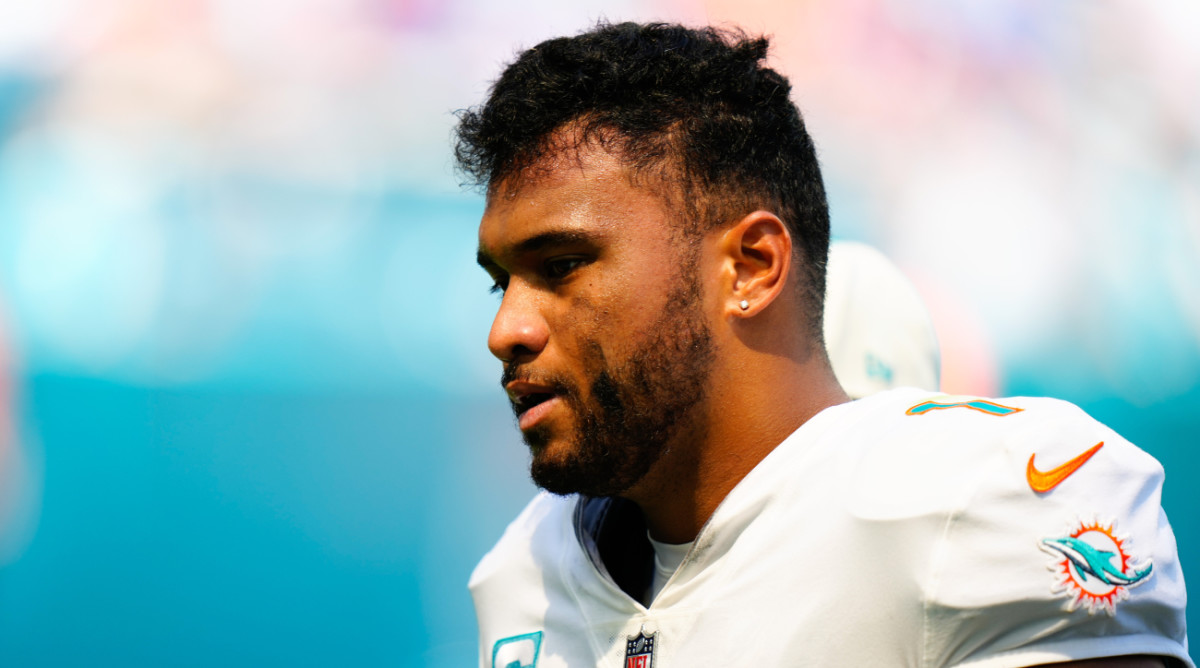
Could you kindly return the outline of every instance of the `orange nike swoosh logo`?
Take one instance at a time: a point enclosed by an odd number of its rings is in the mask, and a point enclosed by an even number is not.
[[[1085,463],[1104,445],[1103,440],[1091,448],[1063,464],[1048,471],[1039,471],[1034,464],[1035,454],[1030,457],[1027,467],[1026,474],[1029,485],[1035,492],[1042,493],[1048,492],[1069,477]]]

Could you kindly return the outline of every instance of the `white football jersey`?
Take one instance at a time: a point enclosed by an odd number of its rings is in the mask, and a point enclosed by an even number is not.
[[[609,570],[626,555],[652,559],[643,525],[623,530],[616,510],[591,513],[602,500],[541,494],[534,499],[475,570],[470,581],[481,632],[481,665],[487,668],[692,668],[698,666],[965,666],[995,668],[1128,654],[1172,655],[1189,667],[1184,616],[1185,591],[1173,534],[1159,503],[1163,472],[1158,462],[1068,402],[1038,398],[983,400],[902,388],[824,410],[786,439],[733,489],[700,532],[691,551],[648,608],[620,588]]]

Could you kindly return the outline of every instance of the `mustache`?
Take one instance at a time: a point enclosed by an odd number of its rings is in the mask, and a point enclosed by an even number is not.
[[[528,368],[524,365],[510,363],[503,366],[500,384],[502,388],[507,388],[508,384],[514,381],[522,381],[545,386],[551,388],[555,394],[569,397],[579,395],[573,383],[563,375]]]

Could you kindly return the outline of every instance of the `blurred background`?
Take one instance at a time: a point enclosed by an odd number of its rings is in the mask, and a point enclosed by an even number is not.
[[[886,251],[919,286],[933,312],[942,343],[945,391],[989,395],[1043,394],[1073,400],[1161,459],[1168,472],[1164,502],[1199,601],[1200,521],[1193,483],[1200,464],[1200,7],[1190,1],[656,0],[526,1],[520,10],[469,0],[0,0],[0,666],[471,665],[476,659],[475,625],[465,584],[471,568],[532,494],[524,455],[483,341],[498,302],[472,259],[482,197],[460,187],[449,156],[454,110],[481,102],[490,82],[519,49],[607,18],[733,24],[775,36],[774,64],[789,76],[823,160],[836,236],[868,242]]]

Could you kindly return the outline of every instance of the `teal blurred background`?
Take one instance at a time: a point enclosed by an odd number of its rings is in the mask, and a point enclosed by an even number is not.
[[[1044,394],[1073,400],[1161,459],[1168,471],[1165,499],[1196,599],[1200,577],[1200,516],[1193,484],[1200,469],[1200,10],[1194,2],[721,1],[525,3],[520,11],[476,0],[0,0],[0,571],[0,666],[472,665],[476,658],[474,622],[465,583],[471,569],[533,492],[521,446],[483,341],[497,302],[473,257],[481,197],[459,187],[449,156],[454,110],[475,104],[516,49],[584,28],[597,18],[736,24],[775,36],[774,64],[788,75],[824,162],[836,235],[878,245],[914,279],[929,302],[942,341],[945,391],[988,395]]]

